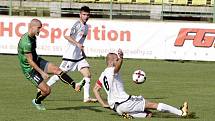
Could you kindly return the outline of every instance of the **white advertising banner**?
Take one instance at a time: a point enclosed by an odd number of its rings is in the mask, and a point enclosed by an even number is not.
[[[128,21],[118,20],[90,19],[88,22],[89,26],[89,30],[87,38],[84,44],[85,48],[86,55],[90,57],[105,56],[109,52],[116,52],[120,47],[124,52],[125,58],[153,59],[163,59],[186,60],[192,60],[215,61],[214,41],[215,35],[215,24],[197,23],[185,23],[163,22],[151,22],[131,20]],[[41,20],[43,24],[43,27],[40,34],[37,38],[37,50],[38,54],[43,55],[62,55],[67,45],[67,41],[65,40],[63,35],[67,32],[70,32],[71,27],[79,18],[69,18],[65,19],[61,18],[40,18],[36,17]],[[28,30],[28,24],[33,17],[16,17],[0,16],[0,53],[17,54],[17,45],[21,36]]]

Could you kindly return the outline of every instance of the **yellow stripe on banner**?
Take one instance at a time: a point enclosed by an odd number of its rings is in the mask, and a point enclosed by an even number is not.
[[[208,0],[192,0],[192,5],[206,5],[207,1]]]

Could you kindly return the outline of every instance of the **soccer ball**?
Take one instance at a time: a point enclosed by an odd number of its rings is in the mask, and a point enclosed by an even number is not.
[[[140,84],[145,82],[146,80],[146,75],[144,71],[142,70],[138,70],[134,71],[134,72],[132,76],[133,82],[137,83],[135,84]]]

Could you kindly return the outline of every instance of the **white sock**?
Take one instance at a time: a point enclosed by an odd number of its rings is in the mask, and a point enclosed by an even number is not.
[[[47,85],[50,86],[51,86],[55,83],[57,82],[55,81],[59,80],[59,77],[57,75],[53,75],[47,82]]]
[[[182,111],[174,107],[163,103],[159,103],[157,109],[159,111],[172,113],[180,116],[182,115]]]
[[[83,80],[85,80],[86,84],[85,82],[84,89],[84,99],[88,99],[90,96],[90,78],[86,77],[84,77]]]
[[[134,112],[132,113],[127,113],[130,115],[134,117],[135,118],[146,118],[147,114],[148,113],[142,112]]]

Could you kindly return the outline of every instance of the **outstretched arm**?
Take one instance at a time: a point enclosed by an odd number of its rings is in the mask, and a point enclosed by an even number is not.
[[[118,58],[119,56],[118,60],[115,65],[114,73],[118,73],[121,68],[121,66],[123,62],[123,53],[121,49],[119,49],[118,52]]]
[[[98,101],[102,106],[103,107],[105,108],[109,108],[109,106],[106,101],[103,100],[100,93],[101,86],[100,85],[96,83],[93,89],[93,91],[95,96],[98,100]]]

